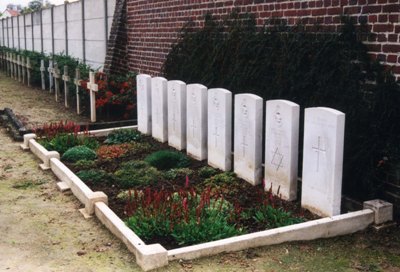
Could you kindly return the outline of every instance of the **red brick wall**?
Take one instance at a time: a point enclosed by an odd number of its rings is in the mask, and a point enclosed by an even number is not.
[[[153,75],[159,75],[164,61],[172,45],[176,40],[178,32],[187,21],[191,19],[200,27],[206,13],[210,13],[218,17],[222,17],[230,13],[237,8],[242,12],[251,12],[255,14],[259,25],[263,25],[266,18],[277,17],[286,19],[289,24],[294,25],[300,20],[305,24],[312,24],[316,23],[328,26],[335,31],[340,23],[340,16],[344,14],[351,16],[356,23],[366,22],[371,32],[375,34],[365,42],[368,46],[371,57],[375,59],[377,58],[383,63],[392,68],[397,77],[400,78],[400,0],[301,0],[283,1],[261,0],[134,0],[127,0],[128,24],[128,49],[129,69]]]

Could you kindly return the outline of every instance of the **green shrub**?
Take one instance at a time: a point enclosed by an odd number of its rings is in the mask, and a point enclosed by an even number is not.
[[[139,131],[132,129],[121,129],[119,130],[115,130],[108,135],[106,141],[105,139],[104,143],[109,144],[119,144],[140,141],[141,137],[141,135]]]
[[[73,165],[77,168],[83,170],[87,170],[95,167],[96,163],[95,161],[91,160],[79,160]]]
[[[261,205],[260,207],[255,209],[250,212],[254,213],[253,218],[256,222],[261,224],[265,224],[266,228],[275,228],[300,223],[305,221],[301,218],[293,217],[291,213],[285,211],[281,208],[275,208],[270,205]]]
[[[53,138],[49,140],[45,139],[39,140],[39,143],[43,145],[47,150],[52,151],[56,151],[62,154],[66,152],[69,149],[76,146],[85,146],[89,148],[94,150],[98,148],[99,147],[99,143],[98,142],[95,138],[83,136],[79,136],[72,134],[58,134]]]
[[[201,178],[208,178],[212,177],[212,176],[217,174],[218,170],[217,170],[214,168],[209,166],[205,166],[199,169],[199,173],[198,173]]]
[[[182,168],[186,167],[190,165],[190,159],[184,154],[180,152],[174,151],[164,150],[160,150],[162,151],[157,151],[149,155],[144,160],[152,166],[155,167],[160,170],[166,170],[174,168]]]
[[[120,169],[119,169],[114,173],[116,181],[117,181],[121,188],[125,188],[128,189],[137,186],[143,186],[151,184],[157,182],[161,174],[157,169],[151,166],[147,163],[143,161],[130,161],[122,164]]]
[[[186,177],[186,176],[190,177],[193,173],[194,171],[188,168],[172,168],[174,169],[167,170],[167,171],[163,173],[165,179],[170,180],[174,180],[179,178],[181,179]]]
[[[127,205],[127,212],[129,217],[126,223],[140,238],[148,240],[157,237],[170,237],[175,240],[178,245],[189,245],[221,239],[238,235],[243,233],[244,231],[233,224],[228,219],[233,211],[233,206],[225,200],[213,197],[210,190],[204,190],[200,196],[196,194],[191,189],[177,192],[154,191],[148,190],[132,193]]]
[[[232,172],[225,172],[221,173],[206,179],[204,183],[207,185],[214,186],[229,185],[233,183],[238,180],[237,179],[236,174]]]
[[[266,100],[275,99],[285,99],[293,101],[305,108],[322,106],[334,108],[346,113],[346,127],[343,172],[343,192],[361,200],[370,199],[379,195],[382,184],[386,177],[379,161],[386,157],[396,165],[396,147],[400,141],[400,106],[400,89],[389,69],[372,60],[368,55],[368,49],[363,42],[371,36],[365,25],[355,25],[351,23],[352,18],[344,17],[337,32],[331,32],[323,26],[287,26],[283,20],[270,19],[264,26],[258,27],[253,13],[248,15],[234,13],[225,20],[216,20],[207,15],[203,28],[198,28],[188,24],[182,30],[180,38],[170,51],[164,65],[164,75],[168,78],[178,78],[188,83],[202,83],[210,88],[222,87],[239,94],[249,90]]]
[[[76,146],[69,149],[65,152],[61,158],[62,160],[70,162],[76,162],[80,160],[95,160],[97,157],[96,152],[95,152],[91,149],[85,146]]]
[[[84,170],[80,171],[76,174],[83,182],[87,182],[90,181],[94,183],[103,183],[107,181],[109,182],[112,177],[113,176],[103,170],[91,169],[89,170]]]

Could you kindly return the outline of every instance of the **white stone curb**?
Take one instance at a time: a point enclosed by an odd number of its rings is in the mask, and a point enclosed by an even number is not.
[[[364,210],[336,216],[332,217],[324,218],[294,225],[248,234],[230,238],[172,250],[168,250],[168,258],[170,261],[180,259],[193,259],[225,252],[237,251],[250,248],[276,244],[292,241],[309,240],[324,238],[353,233],[364,229],[374,222],[374,212],[369,209]]]
[[[116,236],[124,243],[131,252],[135,254],[137,264],[145,271],[151,270],[168,265],[169,261],[180,259],[192,259],[216,254],[224,252],[238,251],[244,249],[282,243],[291,241],[310,240],[348,234],[363,230],[376,221],[377,216],[380,222],[390,219],[389,213],[391,211],[383,201],[378,201],[378,208],[374,202],[367,204],[364,210],[320,219],[294,225],[239,236],[211,242],[171,250],[167,251],[164,247],[159,244],[146,245],[108,206],[108,197],[102,192],[94,192],[78,177],[59,160],[59,154],[55,152],[49,152],[35,140],[36,134],[26,134],[21,148],[25,150],[29,149],[43,161],[42,169],[51,168],[53,172],[65,186],[70,188],[73,193],[85,206],[83,213],[86,218],[93,214]],[[92,131],[88,133],[93,136],[106,136],[116,128]],[[137,129],[136,125],[117,129],[128,128]],[[381,211],[382,215],[376,215]]]

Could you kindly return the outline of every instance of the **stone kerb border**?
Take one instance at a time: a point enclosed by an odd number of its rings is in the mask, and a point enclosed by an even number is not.
[[[20,145],[23,150],[31,150],[42,162],[41,169],[51,169],[54,173],[86,207],[80,210],[86,218],[94,214],[112,233],[120,239],[135,256],[137,264],[145,271],[147,271],[168,265],[169,261],[180,259],[191,259],[218,254],[218,253],[236,251],[261,246],[277,244],[290,241],[309,240],[331,237],[353,233],[367,228],[371,223],[379,224],[392,220],[392,204],[380,200],[370,201],[364,206],[364,210],[349,213],[320,219],[294,225],[239,236],[211,242],[171,250],[167,251],[161,244],[146,245],[108,206],[108,197],[102,192],[94,192],[60,161],[60,155],[56,152],[48,151],[36,141],[36,134],[25,134],[24,143]],[[117,128],[92,131],[88,132],[93,136],[105,136]],[[124,128],[137,129],[137,126],[129,126]]]

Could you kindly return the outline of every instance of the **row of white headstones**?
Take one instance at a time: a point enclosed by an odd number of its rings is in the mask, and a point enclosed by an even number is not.
[[[298,167],[299,118],[300,106],[288,100],[270,100],[266,102],[264,177],[262,167],[263,115],[263,99],[253,94],[238,94],[234,96],[234,106],[232,93],[225,89],[217,88],[211,89],[199,84],[187,84],[178,80],[168,81],[164,78],[140,74],[137,79],[138,131],[151,136],[161,142],[167,142],[171,146],[179,150],[186,150],[187,154],[198,160],[208,160],[208,164],[224,171],[233,170],[240,177],[254,185],[260,184],[264,178],[265,190],[269,190],[287,200],[295,200],[297,193]],[[340,214],[344,136],[345,114],[332,108],[316,107],[305,109],[301,205],[315,213],[322,216],[331,216]]]
[[[69,75],[68,66],[64,66],[63,74],[62,75],[57,63],[54,63],[53,60],[49,60],[49,67],[47,68],[49,84],[48,83],[50,93],[54,93],[56,102],[59,102],[60,92],[60,81],[62,80],[64,84],[64,103],[66,108],[70,108],[68,82],[73,82],[76,89],[76,106],[78,115],[82,113],[81,104],[81,100],[79,91],[82,81],[79,68],[76,68],[75,73],[75,78],[72,80]],[[30,86],[31,70],[33,69],[31,65],[30,59],[17,54],[8,52],[0,54],[0,60],[4,66],[9,76],[17,80]],[[87,87],[90,92],[90,102],[91,122],[96,122],[95,94],[98,90],[98,86],[95,82],[95,73],[90,71],[89,80]],[[40,68],[41,74],[41,80],[42,90],[46,90],[46,69],[44,60],[41,60],[41,64]],[[27,75],[27,79],[25,79],[25,74]]]

